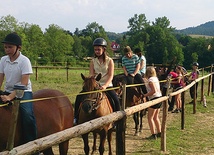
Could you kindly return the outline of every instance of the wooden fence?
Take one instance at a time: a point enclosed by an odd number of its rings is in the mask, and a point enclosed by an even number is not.
[[[65,130],[36,140],[32,141],[20,146],[18,146],[9,151],[0,152],[0,155],[21,155],[25,154],[25,155],[34,153],[37,150],[41,151],[51,146],[57,145],[63,141],[65,141],[89,132],[102,126],[113,122],[118,121],[119,122],[117,128],[124,129],[118,133],[118,129],[116,132],[116,155],[125,155],[125,130],[124,126],[127,116],[131,115],[137,112],[147,108],[160,102],[163,102],[163,108],[161,133],[161,151],[166,151],[166,133],[167,111],[167,102],[169,98],[176,95],[180,93],[184,93],[191,87],[196,85],[194,84],[201,81],[201,100],[203,100],[204,92],[204,79],[209,77],[208,88],[208,95],[210,94],[211,88],[213,84],[212,79],[214,71],[207,75],[197,79],[185,87],[177,91],[157,99],[125,109],[124,110],[115,112],[108,115],[90,121]],[[184,129],[184,115],[185,101],[184,98],[182,103],[181,124],[181,129]],[[193,109],[193,113],[196,113],[196,101],[194,98]],[[125,105],[125,95],[123,97],[123,105]],[[126,91],[126,85],[123,86],[123,91]],[[170,82],[170,80],[167,81]]]
[[[39,69],[64,69],[66,73],[66,78],[68,82],[69,78],[69,70],[87,70],[88,72],[89,68],[87,67],[70,67],[68,64],[67,62],[65,66],[37,66],[37,65],[32,67],[34,70],[35,68],[35,77],[36,79],[34,80],[38,80],[39,76]],[[161,66],[161,64],[147,64],[147,66]],[[118,65],[117,69],[115,66],[115,71],[117,70],[121,70],[122,72],[122,68]]]

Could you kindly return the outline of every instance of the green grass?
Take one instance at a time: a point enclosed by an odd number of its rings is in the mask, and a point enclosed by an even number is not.
[[[36,90],[44,89],[48,88],[55,89],[62,91],[64,94],[68,95],[72,103],[74,103],[75,98],[78,93],[82,90],[82,83],[83,81],[81,77],[81,73],[82,73],[87,76],[89,75],[89,70],[69,70],[68,73],[68,82],[67,79],[67,74],[65,69],[49,69],[39,68],[38,70],[37,77],[38,75],[38,80],[36,80],[36,72],[34,68],[34,73],[31,77],[31,79],[33,87],[33,91],[38,91]],[[117,74],[121,73],[121,70],[115,70],[115,74]]]

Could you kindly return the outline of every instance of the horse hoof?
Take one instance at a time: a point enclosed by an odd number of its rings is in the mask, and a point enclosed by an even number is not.
[[[134,136],[139,136],[139,132],[135,132]]]

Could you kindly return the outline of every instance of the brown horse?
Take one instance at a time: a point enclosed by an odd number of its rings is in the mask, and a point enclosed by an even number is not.
[[[129,107],[137,105],[143,102],[146,102],[146,98],[142,98],[142,95],[137,87],[128,87],[126,91],[126,103],[125,107]],[[133,118],[135,123],[135,135],[139,135],[139,132],[142,132],[143,126],[142,119],[145,114],[146,116],[146,109],[145,109],[141,111],[133,114]],[[115,75],[112,82],[114,87],[122,86],[123,84],[127,84],[126,78],[124,73],[116,75]],[[120,95],[121,97],[122,93],[121,89],[116,90],[116,91],[119,97]]]
[[[109,114],[113,112],[111,105],[109,100],[104,92],[94,92],[89,94],[84,97],[85,98],[81,105],[80,104],[79,122],[80,124]],[[94,140],[92,150],[92,154],[95,152],[96,148],[96,142],[97,134],[101,135],[100,136],[100,140],[99,151],[100,155],[103,155],[104,151],[104,147],[105,141],[107,136],[109,148],[109,155],[112,155],[111,145],[112,133],[112,124],[107,124],[93,131]],[[85,77],[82,73],[81,76],[84,81],[83,86],[83,90],[87,92],[92,91],[94,91],[99,89],[99,85],[97,81],[99,81],[101,77],[100,73],[95,79],[95,76],[87,77]],[[84,143],[84,150],[86,155],[88,155],[90,150],[89,146],[88,135],[90,133],[87,133],[83,135],[82,136]]]
[[[73,108],[71,103],[68,97],[63,97],[64,95],[63,93],[57,90],[47,89],[43,89],[33,93],[33,99],[53,97],[52,98],[33,102],[34,108],[34,113],[36,118],[38,137],[39,138],[58,132],[71,127],[73,126]],[[7,142],[8,137],[8,133],[10,126],[9,126],[11,118],[12,108],[11,106],[6,106],[4,107],[0,107],[0,142],[0,151],[1,151],[5,150]],[[23,137],[22,133],[21,120],[19,116],[18,118],[15,140],[14,141],[14,146],[22,145],[23,143]],[[69,141],[67,141],[60,143],[59,146],[60,155],[67,155]],[[53,155],[53,152],[51,147],[43,151],[44,155]],[[57,96],[61,96],[59,97],[57,99]]]

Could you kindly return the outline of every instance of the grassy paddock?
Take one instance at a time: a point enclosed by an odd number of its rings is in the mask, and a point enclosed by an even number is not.
[[[185,129],[181,131],[181,115],[169,113],[167,119],[167,154],[180,155],[188,155],[214,154],[214,134],[213,130],[214,114],[214,95],[207,96],[207,108],[203,107],[203,106],[200,102],[200,96],[201,82],[199,82],[198,93],[197,110],[196,114],[193,114],[193,106],[187,102],[190,102],[189,91],[186,92],[185,117]],[[33,91],[46,88],[56,89],[61,91],[68,95],[73,104],[77,94],[81,91],[82,83],[83,82],[79,73],[83,73],[84,75],[88,75],[88,70],[69,70],[69,78],[67,82],[66,75],[66,70],[60,69],[38,69],[38,81],[35,80],[35,74],[32,75],[31,78],[33,85]],[[162,154],[160,151],[160,140],[154,141],[142,140],[142,145],[132,153],[134,155],[149,154]],[[205,79],[205,96],[207,93],[207,87],[208,79]],[[116,75],[122,71],[117,71]]]
[[[37,91],[37,90],[49,88],[54,89],[60,90],[61,91],[67,95],[68,95],[72,103],[74,103],[75,98],[77,94],[81,91],[83,81],[81,77],[81,73],[82,73],[87,76],[89,75],[89,70],[69,70],[68,73],[68,82],[67,79],[67,74],[65,69],[51,69],[39,68],[38,71],[38,80],[36,80],[36,72],[34,68],[34,73],[31,77],[31,79],[33,86],[33,91]],[[121,73],[121,70],[115,70],[115,74]]]

